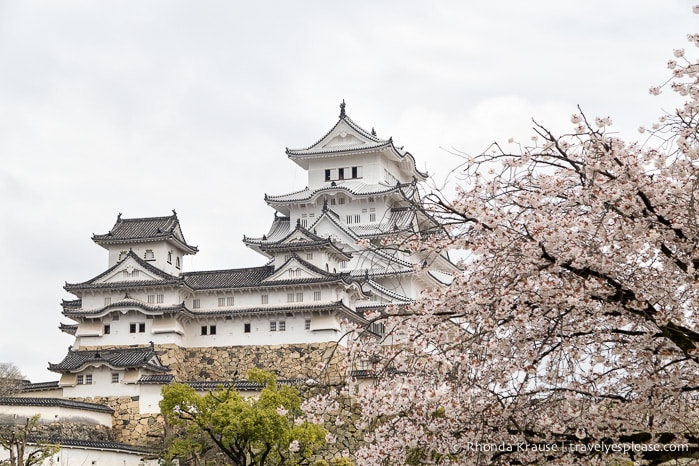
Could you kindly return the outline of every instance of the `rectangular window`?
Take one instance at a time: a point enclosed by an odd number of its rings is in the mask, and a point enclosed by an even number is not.
[[[346,218],[346,223],[348,224],[352,224],[353,222],[353,216],[351,215],[347,215]]]
[[[111,328],[109,324],[105,324],[103,328],[104,330],[103,332],[105,335],[110,334],[111,330]]]
[[[119,314],[116,314],[112,316],[112,321],[119,321],[120,319],[120,318]]]
[[[290,260],[292,256],[289,254],[288,254],[284,256],[284,260],[285,262]]]
[[[338,202],[340,205],[345,204],[345,198],[341,197],[338,200]]]
[[[331,170],[327,169],[325,171],[325,181],[330,181],[331,179]]]
[[[156,297],[156,301],[158,304],[162,304],[164,301],[164,295],[162,294],[158,294]]]
[[[224,307],[226,304],[226,298],[221,297],[223,298],[218,298],[218,307]]]
[[[332,205],[336,205],[336,200],[337,199],[333,198],[330,200],[330,204]]]
[[[251,333],[251,324],[249,323],[245,323],[244,326],[244,333]]]
[[[268,295],[266,294],[262,295],[261,296],[261,304],[268,304]]]
[[[227,297],[226,300],[226,305],[229,306],[233,306],[234,304],[234,297]]]
[[[306,219],[301,219],[300,221],[300,225],[305,228],[307,228],[308,224],[308,220]]]
[[[338,171],[338,179],[340,180],[344,180],[344,168],[339,168]]]
[[[300,293],[296,293],[296,302],[303,302],[303,294],[302,292]]]
[[[147,298],[147,302],[150,304],[154,304],[155,302],[155,295],[148,295]]]
[[[207,335],[208,333],[208,327],[206,326],[201,326],[201,335]]]
[[[306,259],[308,260],[312,260],[313,258],[313,253],[307,253],[306,255]]]
[[[320,301],[321,299],[321,291],[315,291],[314,294],[314,301]]]
[[[281,331],[285,331],[286,329],[286,322],[284,321],[279,321],[278,324],[278,330]]]
[[[212,335],[216,335],[217,332],[216,325],[210,325],[209,328],[209,334]]]
[[[270,321],[270,330],[271,332],[275,332],[277,330],[276,321]]]
[[[137,329],[137,325],[135,323],[131,323],[129,326],[129,332],[132,333],[136,333]]]
[[[355,215],[354,218],[355,223],[360,223],[361,221],[361,216],[359,215]]]
[[[111,382],[114,383],[119,383],[119,373],[112,373],[111,376]]]
[[[111,304],[111,297],[105,297],[104,300],[104,305],[106,306]]]
[[[374,203],[375,202],[375,198],[373,197],[369,197],[368,201],[371,203]]]
[[[374,213],[370,213],[369,216],[369,221],[371,222],[375,222],[376,220],[376,214]]]
[[[201,305],[200,303],[200,299],[198,297],[197,299],[193,299],[192,305],[193,309],[199,309]]]
[[[145,327],[146,327],[145,323],[139,323],[139,333],[145,333]]]
[[[310,330],[311,326],[311,321],[310,319],[306,319],[304,325],[305,330]]]
[[[294,301],[294,293],[288,293],[287,296],[287,302],[289,303],[293,303]]]
[[[358,176],[358,167],[352,167],[352,178],[357,178]]]
[[[340,269],[346,269],[347,267],[348,261],[340,261],[339,264]]]
[[[84,383],[84,376],[82,375],[78,375],[76,381],[78,385],[83,385]]]
[[[92,378],[92,374],[89,374],[85,375],[85,384],[87,385],[91,385],[93,381]]]

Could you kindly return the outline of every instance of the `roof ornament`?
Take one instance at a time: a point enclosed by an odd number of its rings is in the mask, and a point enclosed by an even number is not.
[[[344,119],[346,116],[345,108],[346,106],[344,99],[343,99],[341,104],[340,105],[340,114],[339,118]]]
[[[371,132],[371,133],[373,136],[377,136],[377,134],[373,126]]]
[[[332,181],[330,185],[332,187],[338,186],[336,185],[338,184],[334,181]]]
[[[368,280],[369,280],[369,270],[367,269],[365,269],[365,279]]]
[[[177,216],[176,210],[173,208],[172,211],[173,215],[176,216]]]
[[[322,212],[327,212],[328,208],[328,203],[327,199],[328,198],[324,199],[322,208]]]
[[[154,343],[153,341],[149,341],[150,347],[153,351],[154,348]]]
[[[265,241],[267,240],[267,238],[266,234],[263,234],[262,240]]]
[[[296,224],[297,228],[300,227],[301,223],[300,225],[300,218],[297,218],[297,220]]]
[[[122,214],[120,211],[118,214],[117,221],[120,221],[121,219]]]
[[[128,293],[129,292],[126,292],[124,298],[122,299],[130,299],[130,297]]]
[[[94,355],[95,360],[96,359],[100,359],[101,357],[100,353],[98,352],[100,351],[96,351]]]

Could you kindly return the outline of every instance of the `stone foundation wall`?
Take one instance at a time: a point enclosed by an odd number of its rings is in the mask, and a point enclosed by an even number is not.
[[[163,416],[159,414],[140,414],[138,397],[90,397],[86,398],[71,398],[76,401],[82,401],[106,405],[114,409],[112,434],[114,441],[137,446],[151,447],[160,444],[164,435]]]
[[[313,379],[325,382],[336,382],[345,373],[344,360],[344,348],[334,343],[308,343],[310,344],[209,347],[183,348],[175,345],[156,345],[156,349],[163,352],[160,357],[163,363],[169,366],[178,381],[214,381],[238,379],[245,379],[248,369],[255,367],[273,372],[281,379]]]

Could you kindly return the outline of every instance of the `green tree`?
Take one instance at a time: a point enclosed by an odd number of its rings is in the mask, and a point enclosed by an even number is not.
[[[301,400],[297,389],[286,385],[278,387],[274,374],[258,369],[251,369],[248,373],[248,379],[264,387],[257,398],[243,396],[233,388],[221,388],[203,395],[198,394],[192,387],[182,384],[172,384],[163,388],[160,408],[167,421],[176,431],[166,439],[165,461],[176,459],[196,465],[205,464],[217,454],[226,456],[232,465],[239,466],[302,465],[311,464],[311,458],[316,451],[325,444],[326,430],[321,426],[307,422],[301,407]]]

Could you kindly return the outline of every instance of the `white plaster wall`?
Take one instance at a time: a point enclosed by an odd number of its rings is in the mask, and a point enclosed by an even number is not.
[[[186,329],[186,347],[206,347],[244,345],[265,345],[315,343],[337,341],[337,335],[305,329],[305,319],[311,319],[311,329],[314,321],[320,319],[318,314],[313,315],[305,313],[303,314],[296,314],[292,317],[281,315],[238,317],[229,320],[221,319],[204,319],[189,323]],[[201,335],[201,329],[203,325],[216,325],[216,335]],[[333,316],[335,323],[331,323],[326,316],[323,324],[316,324],[316,327],[324,325],[328,328],[339,329],[339,320]],[[277,331],[270,331],[270,321],[277,321]],[[279,331],[279,321],[286,321],[286,331]],[[251,323],[251,333],[244,333],[244,323]]]
[[[162,385],[154,385],[145,384],[141,385],[138,385],[139,389],[139,413],[141,414],[160,413],[159,403],[162,398],[161,393]]]
[[[95,411],[77,408],[72,408],[56,406],[16,406],[0,405],[0,418],[4,422],[14,422],[17,424],[22,424],[35,415],[40,413],[39,424],[48,424],[58,422],[71,422],[94,425],[102,425],[112,428],[112,412],[107,412]]]
[[[63,390],[61,387],[49,390],[44,390],[28,392],[22,392],[20,397],[27,398],[61,398],[63,395]]]
[[[89,449],[77,447],[63,446],[57,454],[41,463],[41,466],[71,466],[86,465],[91,466],[95,465],[100,466],[156,466],[158,463],[154,460],[142,460],[140,454],[134,453],[93,449]],[[0,461],[9,458],[9,454],[6,449],[0,448]]]
[[[140,259],[144,259],[146,250],[149,249],[153,250],[155,260],[146,261],[151,265],[172,275],[178,275],[182,272],[184,263],[184,256],[182,251],[172,245],[165,242],[152,242],[148,243],[141,243],[118,245],[109,245],[109,258],[108,267],[115,266],[122,251],[128,252],[131,248]],[[170,264],[167,260],[167,253],[172,250],[172,259]],[[180,257],[180,268],[176,268],[176,257]]]
[[[65,397],[77,397],[116,396],[134,396],[138,395],[138,385],[134,384],[127,384],[123,383],[124,371],[113,370],[104,366],[99,367],[90,367],[80,372],[78,375],[83,375],[92,374],[93,379],[91,384],[87,384],[63,387],[63,392]],[[120,381],[116,383],[111,382],[111,376],[112,372],[118,372],[120,375]]]
[[[325,176],[325,169],[350,168],[350,172],[345,174],[346,178],[351,178],[351,167],[356,166],[361,167],[361,178],[356,178],[363,182],[368,183],[377,183],[378,179],[376,175],[377,168],[376,161],[376,154],[356,154],[339,157],[309,160],[308,171],[308,185],[311,189],[326,185]]]

